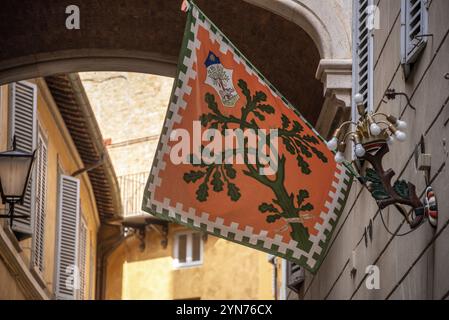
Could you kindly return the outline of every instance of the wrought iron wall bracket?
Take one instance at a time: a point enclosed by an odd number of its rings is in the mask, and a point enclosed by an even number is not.
[[[391,182],[396,173],[391,169],[385,170],[382,163],[383,158],[390,151],[388,146],[385,142],[376,153],[372,153],[368,152],[359,160],[366,161],[371,164],[372,168],[364,169],[365,173],[361,175],[361,180],[366,186],[376,201],[381,210],[389,206],[394,205],[404,217],[409,226],[413,229],[420,225],[424,218],[428,215],[431,210],[434,213],[432,217],[436,219],[437,213],[436,201],[433,200],[434,203],[429,203],[429,201],[421,201],[417,194],[415,185],[410,182],[403,180],[398,180],[394,183]],[[407,206],[412,208],[414,213],[414,217],[412,217],[403,206]],[[425,194],[425,199],[430,196]],[[434,197],[433,190],[431,196]]]
[[[388,88],[390,89],[387,89],[384,96],[389,100],[395,100],[396,98],[396,96],[402,96],[406,98],[407,102],[407,106],[408,106],[415,111],[416,111],[416,108],[412,105],[410,97],[405,93],[403,92],[396,92],[396,90],[392,88]]]

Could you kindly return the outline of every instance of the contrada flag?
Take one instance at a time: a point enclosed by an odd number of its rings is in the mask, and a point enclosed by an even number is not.
[[[352,181],[352,175],[344,166],[336,163],[332,152],[328,150],[324,141],[312,127],[266,79],[251,64],[194,4],[190,4],[187,22],[178,68],[178,72],[161,136],[145,191],[143,205],[144,210],[160,218],[174,222],[293,261],[312,272],[318,270],[333,231],[342,212]]]

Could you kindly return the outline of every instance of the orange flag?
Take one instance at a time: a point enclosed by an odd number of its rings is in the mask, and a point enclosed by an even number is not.
[[[168,220],[272,254],[291,260],[313,272],[319,268],[333,231],[343,210],[353,178],[345,166],[335,162],[333,153],[327,149],[325,142],[313,128],[265,78],[251,64],[193,3],[189,3],[187,23],[178,66],[178,71],[160,140],[144,195],[143,210],[163,219]]]

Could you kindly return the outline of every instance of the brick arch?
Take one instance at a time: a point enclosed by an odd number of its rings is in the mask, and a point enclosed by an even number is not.
[[[46,76],[54,74],[87,71],[126,71],[150,73],[174,77],[185,21],[185,14],[179,10],[181,1],[118,0],[110,1],[77,0],[81,13],[81,30],[69,30],[65,29],[65,8],[73,1],[62,0],[52,1],[51,7],[46,0],[4,0],[0,12],[0,84],[30,78]],[[199,6],[229,37],[254,64],[304,115],[311,123],[316,123],[323,104],[323,83],[315,77],[316,69],[324,59],[345,58],[338,47],[333,48],[331,41],[333,31],[326,27],[326,15],[317,12],[316,0],[281,0],[277,1],[259,0],[196,0]]]

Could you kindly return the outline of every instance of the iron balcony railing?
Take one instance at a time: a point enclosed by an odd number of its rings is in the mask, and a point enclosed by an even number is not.
[[[123,217],[130,217],[144,215],[146,214],[141,208],[144,191],[145,186],[150,172],[141,172],[143,173],[132,174],[118,177],[119,184],[123,209]]]

